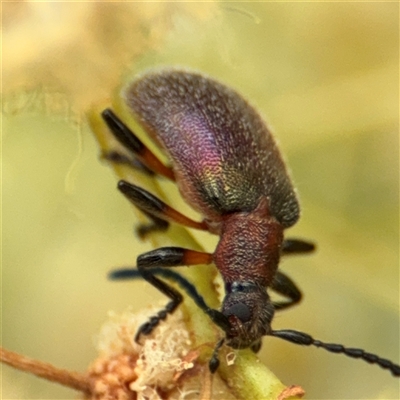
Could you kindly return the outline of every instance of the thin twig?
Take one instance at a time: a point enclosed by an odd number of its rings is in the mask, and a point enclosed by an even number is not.
[[[77,372],[60,369],[48,363],[36,360],[30,358],[13,352],[0,347],[0,361],[19,370],[27,372],[37,376],[73,389],[86,393],[91,393],[90,381],[86,375]]]

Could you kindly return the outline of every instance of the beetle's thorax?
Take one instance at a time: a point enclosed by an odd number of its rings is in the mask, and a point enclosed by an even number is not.
[[[224,280],[227,284],[239,281],[251,281],[256,284],[262,286],[269,286],[276,272],[279,263],[280,251],[283,239],[283,228],[279,222],[269,213],[268,202],[267,198],[262,198],[255,210],[248,212],[239,212],[224,216],[221,226],[221,237],[214,255],[214,261]]]

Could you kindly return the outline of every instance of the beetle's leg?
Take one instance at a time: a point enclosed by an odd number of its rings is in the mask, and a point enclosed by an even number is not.
[[[291,307],[301,301],[302,295],[300,291],[292,280],[286,275],[279,271],[278,270],[275,276],[270,287],[272,290],[289,299],[286,301],[278,302],[274,302],[275,310],[280,310],[285,309]]]
[[[251,349],[254,353],[258,353],[260,350],[262,346],[262,342],[263,341],[259,340],[258,341],[252,344],[250,348],[251,348]]]
[[[128,156],[117,151],[111,151],[109,152],[104,152],[101,154],[101,158],[114,164],[125,165],[129,166],[131,168],[139,171],[151,176],[156,174],[151,170],[144,164],[136,158]]]
[[[308,253],[313,251],[315,250],[315,246],[313,243],[299,239],[284,239],[281,251],[283,255],[294,254],[304,253]]]
[[[167,311],[170,302],[165,309],[161,311],[147,323],[141,326],[134,340],[138,340],[140,335],[150,333],[157,325],[162,320],[179,305],[182,300],[182,297],[175,296],[175,290],[162,281],[155,277],[155,275],[173,281],[180,286],[202,311],[208,315],[213,322],[226,332],[230,329],[229,319],[219,311],[211,308],[206,304],[203,298],[198,292],[195,286],[184,277],[178,273],[168,268],[161,268],[160,265],[167,266],[177,266],[184,262],[188,265],[199,263],[209,263],[212,258],[212,254],[202,253],[186,249],[168,247],[170,248],[162,248],[145,253],[141,257],[141,265],[140,272],[138,269],[126,267],[112,271],[109,275],[111,279],[116,280],[134,279],[139,277],[143,277],[143,270],[149,267],[144,273],[151,274],[152,278],[146,280],[153,284],[153,279],[157,280],[157,288],[167,295],[164,284],[168,287],[168,293],[173,296],[171,303],[179,301],[176,305],[172,305],[172,311]],[[225,339],[218,341],[209,364],[210,371],[214,373],[219,365],[218,352]],[[253,351],[257,352],[261,346],[261,340],[258,347],[252,347]],[[159,287],[161,281],[162,289]],[[158,264],[158,268],[153,266]]]
[[[131,154],[138,158],[141,163],[150,170],[167,178],[174,181],[175,179],[173,171],[170,167],[165,166],[151,150],[137,137],[135,133],[122,122],[111,109],[106,109],[101,113],[103,120],[104,120],[114,136]],[[114,154],[114,158],[118,158]]]
[[[160,218],[158,218],[151,214],[142,210],[141,210],[151,221],[151,223],[145,224],[140,224],[135,227],[135,230],[138,236],[142,239],[146,238],[146,236],[152,232],[162,232],[167,230],[169,226],[169,222],[166,221]]]
[[[203,230],[208,230],[207,225],[203,222],[197,222],[185,216],[168,205],[144,189],[122,180],[118,184],[118,188],[128,199],[132,203],[149,217],[152,219],[153,223],[149,225],[143,225],[138,228],[138,233],[142,236],[146,234],[150,231],[159,230],[165,230],[168,226],[168,221],[174,222],[188,227]]]
[[[172,281],[179,285],[196,304],[201,310],[209,316],[211,320],[223,330],[226,331],[229,329],[229,322],[226,317],[218,310],[210,308],[205,302],[202,296],[198,292],[195,286],[186,279],[186,278],[175,271],[167,268],[157,267],[151,267],[151,273],[158,276]],[[110,279],[115,280],[121,280],[143,278],[142,274],[138,269],[130,267],[124,267],[112,271],[109,275]],[[192,250],[172,248],[174,252],[186,252],[186,262],[193,262],[200,261],[203,257],[206,258],[203,253],[196,252]],[[165,249],[158,249],[148,253],[150,258],[154,256],[154,252],[158,252],[160,250],[166,250]],[[210,255],[208,255],[207,260]]]
[[[175,289],[165,282],[156,277],[154,267],[169,267],[186,266],[202,264],[210,264],[213,258],[212,254],[176,247],[164,247],[140,255],[137,260],[137,267],[143,278],[172,300],[169,303],[146,323],[141,326],[136,334],[135,339],[137,342],[142,334],[147,335],[151,333],[157,325],[176,309],[183,299],[182,295]]]
[[[215,347],[211,358],[209,362],[209,369],[211,373],[216,373],[214,372],[218,369],[220,362],[218,356],[219,351],[225,341],[225,338],[221,338],[217,343]]]

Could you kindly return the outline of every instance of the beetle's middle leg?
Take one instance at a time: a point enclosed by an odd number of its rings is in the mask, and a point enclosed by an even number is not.
[[[127,157],[126,155],[115,152],[108,153],[103,155],[104,158],[112,162],[122,164],[127,164],[133,168],[141,170],[148,173],[156,173],[174,181],[175,179],[173,171],[170,167],[164,165],[158,158],[136,135],[131,129],[127,127],[111,109],[105,109],[101,114],[103,119],[118,142],[123,145],[128,152],[132,154],[133,158]]]
[[[152,220],[152,224],[143,225],[139,226],[137,230],[139,236],[143,237],[148,233],[152,231],[165,230],[168,226],[168,222],[174,222],[190,228],[204,230],[208,230],[207,225],[203,222],[198,222],[191,219],[182,214],[142,188],[122,180],[118,184],[118,188],[128,199],[128,200],[143,212]]]

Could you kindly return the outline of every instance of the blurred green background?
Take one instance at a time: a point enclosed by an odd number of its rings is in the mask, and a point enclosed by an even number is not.
[[[299,307],[276,316],[274,328],[294,328],[311,334],[319,339],[363,348],[398,362],[399,356],[399,3],[233,3],[160,3],[3,3],[3,172],[2,343],[5,348],[66,368],[84,371],[96,354],[94,339],[109,310],[117,311],[165,300],[152,288],[141,282],[117,284],[107,281],[106,274],[114,266],[133,265],[137,255],[151,247],[132,235],[135,217],[127,201],[117,192],[114,174],[98,161],[98,148],[85,122],[85,114],[92,104],[112,96],[116,86],[133,73],[157,65],[182,65],[208,73],[240,91],[260,110],[272,128],[291,169],[302,203],[302,220],[286,234],[316,240],[319,249],[313,256],[287,258],[281,266],[303,290],[304,300]],[[270,338],[264,340],[261,358],[285,384],[303,385],[308,399],[400,399],[399,382],[377,367],[315,349],[302,348]],[[70,399],[76,393],[3,366],[2,399]],[[217,238],[195,234],[210,252]]]

